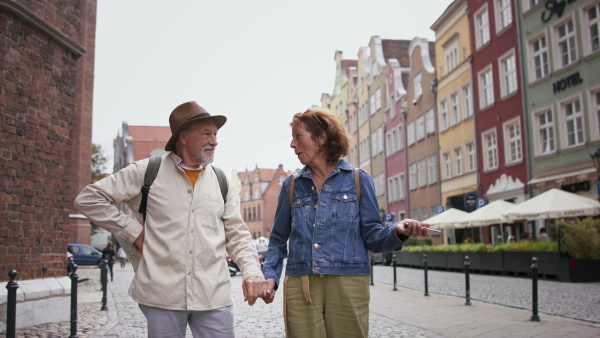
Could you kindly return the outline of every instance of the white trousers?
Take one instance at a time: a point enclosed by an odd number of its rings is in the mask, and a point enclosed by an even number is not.
[[[148,338],[174,338],[176,337],[185,338],[186,334],[186,328],[188,323],[194,338],[235,338],[234,325],[233,307],[231,306],[205,311],[179,311],[162,309],[138,304],[147,319]]]

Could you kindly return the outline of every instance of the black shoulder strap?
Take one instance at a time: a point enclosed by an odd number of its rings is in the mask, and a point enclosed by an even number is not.
[[[150,159],[144,175],[144,184],[141,189],[142,197],[141,203],[138,211],[143,214],[143,221],[142,225],[145,226],[146,214],[147,197],[151,186],[156,177],[160,167],[162,158],[161,156],[152,156]]]
[[[212,166],[213,169],[217,177],[223,199],[226,204],[226,199],[228,192],[228,186],[226,178],[224,173],[222,169],[218,168],[219,167]]]

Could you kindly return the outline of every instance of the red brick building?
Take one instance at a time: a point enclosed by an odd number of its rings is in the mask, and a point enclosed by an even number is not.
[[[88,221],[77,217],[73,204],[74,197],[91,179],[91,140],[96,18],[97,0],[37,1],[26,0],[20,1],[0,0],[0,113],[2,121],[0,132],[0,281],[6,281],[8,270],[18,270],[20,280],[64,276],[66,248],[69,241],[89,242],[91,229]]]

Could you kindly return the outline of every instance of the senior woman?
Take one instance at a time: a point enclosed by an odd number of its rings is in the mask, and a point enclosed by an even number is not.
[[[370,265],[369,252],[387,252],[401,249],[409,236],[425,235],[429,225],[410,219],[404,220],[392,226],[384,226],[380,214],[373,181],[368,173],[354,168],[342,158],[348,151],[348,138],[339,119],[327,110],[320,108],[312,108],[304,112],[295,114],[291,123],[292,131],[292,141],[290,145],[300,161],[305,167],[296,174],[285,179],[280,193],[266,259],[263,269],[267,291],[265,302],[271,303],[279,285],[283,267],[283,261],[287,256],[286,275],[283,281],[284,305],[284,318],[287,337],[368,337]]]

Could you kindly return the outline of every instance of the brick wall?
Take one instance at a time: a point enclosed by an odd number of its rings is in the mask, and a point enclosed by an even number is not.
[[[66,248],[69,238],[69,215],[73,207],[74,192],[82,188],[81,170],[87,171],[88,184],[91,153],[91,88],[89,78],[93,79],[93,40],[88,50],[90,21],[94,30],[96,1],[24,1],[0,0],[0,256],[0,281],[8,281],[8,270],[17,270],[21,280],[65,275]],[[81,131],[81,124],[86,124],[87,133]],[[80,160],[87,155],[87,162]]]

